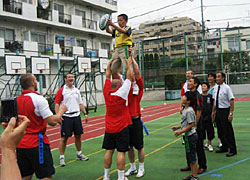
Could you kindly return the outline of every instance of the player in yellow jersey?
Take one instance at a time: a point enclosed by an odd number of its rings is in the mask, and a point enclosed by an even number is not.
[[[119,15],[118,16],[118,25],[114,24],[110,19],[107,23],[106,32],[110,33],[115,39],[115,50],[112,56],[113,62],[111,68],[112,73],[120,73],[121,71],[121,63],[122,63],[124,68],[127,69],[127,64],[126,60],[129,56],[129,51],[132,51],[132,30],[130,26],[127,26],[128,18],[129,17],[125,14],[121,14]],[[110,26],[114,27],[112,28],[108,27]]]

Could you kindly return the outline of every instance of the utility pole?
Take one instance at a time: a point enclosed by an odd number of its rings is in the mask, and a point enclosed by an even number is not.
[[[204,20],[203,7],[203,0],[201,0],[201,11],[202,25],[202,50],[203,64],[203,74],[206,74],[206,64],[205,49],[205,24]]]

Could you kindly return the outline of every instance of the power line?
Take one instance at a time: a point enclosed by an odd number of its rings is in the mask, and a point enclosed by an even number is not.
[[[129,18],[130,20],[135,18],[143,16],[148,14],[162,10],[166,8],[168,8],[182,3],[186,1],[190,1],[188,0],[181,0],[181,1],[168,5],[157,9],[146,12],[135,16]]]
[[[241,17],[229,18],[223,19],[209,20],[213,22],[222,21],[233,20],[237,20],[241,19],[250,18],[249,16],[244,16],[246,17]]]
[[[230,4],[216,5],[217,4],[211,5],[204,5],[204,7],[209,7],[207,8],[212,7],[220,7],[233,6],[239,6],[250,5],[250,3],[239,3],[237,4]]]
[[[200,6],[197,7],[183,11],[180,11],[176,13],[166,16],[162,17],[164,18],[173,16],[187,12],[194,11],[192,10],[200,9]],[[136,23],[132,25],[134,26],[139,25],[143,23],[141,22],[140,23]]]

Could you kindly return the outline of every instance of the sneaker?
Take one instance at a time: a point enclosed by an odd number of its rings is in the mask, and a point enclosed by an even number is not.
[[[205,143],[204,148],[208,148],[209,144],[208,146],[208,143]]]
[[[127,169],[129,170],[125,173],[125,176],[130,176],[134,174],[137,174],[137,170],[135,168],[134,170],[130,168],[131,169]]]
[[[66,164],[64,158],[60,158],[59,164],[61,168],[62,167],[66,166]]]
[[[210,152],[214,152],[212,151],[214,150],[212,145],[208,145],[208,149]]]
[[[144,176],[145,172],[145,170],[143,169],[139,169],[138,174],[137,172],[136,178],[140,178]]]
[[[181,179],[184,180],[194,180],[192,179],[193,177],[194,176],[191,175],[187,176],[188,177]]]
[[[116,180],[127,180],[129,179],[125,176],[123,179],[119,179],[119,178]]]
[[[103,180],[110,180],[109,175],[108,177],[104,177]]]
[[[186,144],[185,143],[184,139],[183,141],[182,139],[182,145]]]
[[[81,160],[82,161],[88,161],[90,159],[87,157],[82,153],[81,154],[77,154],[77,159]]]
[[[197,176],[197,178],[192,177],[191,180],[200,180]]]

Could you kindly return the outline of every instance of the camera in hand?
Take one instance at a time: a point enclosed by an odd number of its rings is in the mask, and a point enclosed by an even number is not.
[[[16,98],[5,98],[7,99],[2,99],[1,102],[1,114],[0,121],[2,122],[6,122],[8,123],[12,117],[15,117],[17,121],[18,119],[18,113],[17,102]]]

